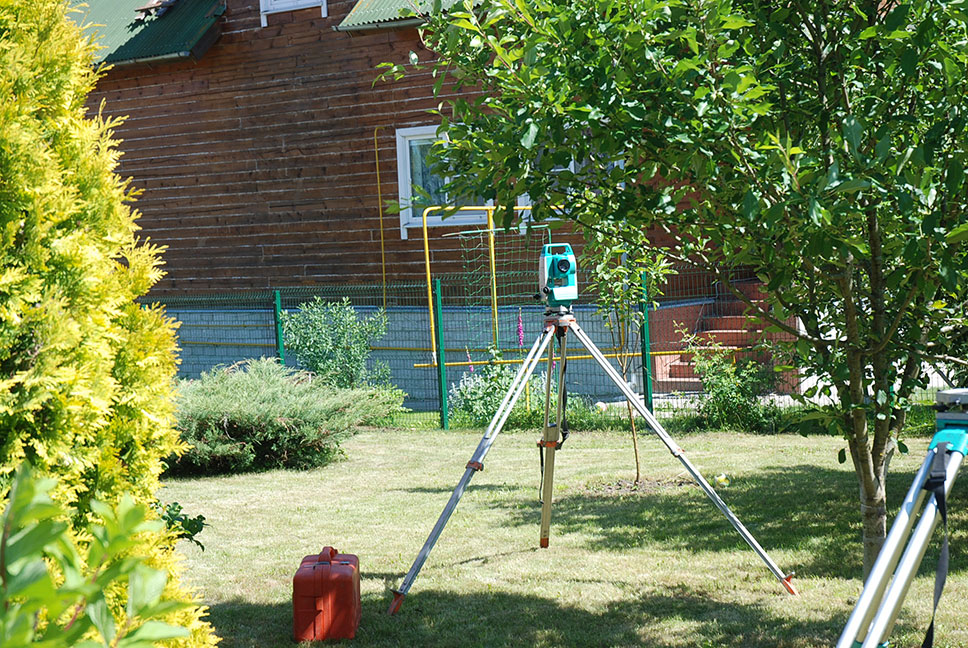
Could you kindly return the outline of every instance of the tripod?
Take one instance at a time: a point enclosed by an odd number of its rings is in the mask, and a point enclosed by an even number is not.
[[[458,503],[475,472],[482,470],[485,458],[546,350],[548,368],[545,387],[544,435],[538,443],[545,455],[541,492],[542,508],[539,545],[544,549],[549,545],[555,451],[561,447],[566,394],[564,380],[567,357],[567,340],[569,332],[578,339],[606,374],[632,404],[654,432],[771,571],[791,594],[797,593],[791,582],[794,573],[785,575],[699,472],[685,456],[684,451],[676,444],[579,325],[568,307],[560,306],[556,309],[550,308],[546,311],[543,331],[535,341],[510,386],[444,509],[399,588],[393,591],[394,597],[387,612],[392,615],[397,612]],[[557,338],[559,343],[558,381],[553,424],[551,419],[552,375],[554,348],[551,343]]]
[[[954,389],[937,393],[937,431],[930,444],[926,458],[916,475],[876,559],[861,594],[835,648],[876,648],[884,646],[894,627],[900,608],[926,552],[928,543],[940,518],[945,520],[945,535],[936,577],[934,605],[936,610],[947,572],[947,550],[946,501],[968,448],[968,389]],[[923,646],[931,646],[934,623],[933,619]],[[914,524],[920,509],[922,514],[915,529]]]

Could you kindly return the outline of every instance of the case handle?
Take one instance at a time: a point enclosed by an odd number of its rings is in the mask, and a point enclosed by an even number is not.
[[[319,555],[317,559],[317,563],[329,562],[339,553],[334,547],[330,546],[325,546],[321,553]]]

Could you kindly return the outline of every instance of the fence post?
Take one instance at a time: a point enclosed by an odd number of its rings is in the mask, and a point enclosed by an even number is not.
[[[649,305],[648,278],[647,273],[643,272],[641,278],[643,292],[642,301],[640,305],[642,312],[642,321],[640,335],[642,363],[644,404],[649,411],[653,413],[653,392],[651,362],[649,316]]]
[[[274,319],[277,354],[281,364],[285,364],[285,357],[282,321],[281,295],[279,290],[274,290]]]
[[[437,323],[436,332],[436,340],[437,354],[435,361],[438,371],[438,384],[440,400],[440,427],[445,430],[449,429],[449,416],[447,398],[447,381],[443,332],[444,325],[442,318],[442,288],[440,279],[434,279],[434,318]]]

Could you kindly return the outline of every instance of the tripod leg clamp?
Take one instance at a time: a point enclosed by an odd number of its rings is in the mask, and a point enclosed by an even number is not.
[[[470,461],[466,464],[466,468],[472,469],[476,471],[483,471],[484,467],[482,462],[474,461]]]
[[[549,441],[539,440],[536,445],[540,448],[542,447],[560,449],[561,445],[560,442],[554,441]]]

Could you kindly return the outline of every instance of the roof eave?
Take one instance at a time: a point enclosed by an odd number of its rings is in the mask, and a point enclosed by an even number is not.
[[[349,33],[361,31],[389,30],[394,29],[420,26],[425,23],[425,19],[418,17],[404,19],[347,26],[337,25],[333,27],[334,31],[344,32]]]
[[[216,20],[197,40],[191,49],[178,51],[155,56],[119,60],[115,61],[103,61],[113,67],[122,67],[141,64],[153,64],[182,61],[190,58],[197,61],[203,56],[218,39],[221,34],[221,21]]]
[[[183,60],[191,57],[191,52],[186,50],[167,54],[148,57],[126,59],[115,61],[111,61],[105,60],[104,63],[113,67],[121,67],[139,64],[148,64],[169,62]]]

